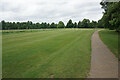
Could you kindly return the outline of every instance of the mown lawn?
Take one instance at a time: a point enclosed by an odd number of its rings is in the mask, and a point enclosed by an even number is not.
[[[66,30],[62,29],[64,30],[51,30],[36,32],[31,32],[9,33],[3,34],[3,40],[2,44],[3,48],[3,78],[50,78],[51,75],[54,75],[54,78],[85,78],[87,75],[90,69],[90,62],[91,56],[90,58],[91,52],[91,37],[94,31],[95,30],[75,30],[69,29],[71,30]]]
[[[107,46],[115,55],[118,59],[118,32],[116,32],[112,30],[103,30],[99,32],[100,37],[101,39]]]

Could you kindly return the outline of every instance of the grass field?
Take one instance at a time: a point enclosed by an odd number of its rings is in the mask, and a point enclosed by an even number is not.
[[[100,37],[101,39],[107,46],[115,55],[118,59],[118,32],[107,30],[103,30],[99,32]]]
[[[11,33],[3,34],[3,45],[3,78],[50,78],[51,75],[54,75],[54,78],[85,78],[87,75],[90,69],[90,62],[91,56],[90,58],[91,52],[91,37],[94,31],[95,30],[90,29],[86,30],[75,30],[71,29],[66,30],[62,29],[64,30],[50,30],[37,32],[33,32],[15,33]]]

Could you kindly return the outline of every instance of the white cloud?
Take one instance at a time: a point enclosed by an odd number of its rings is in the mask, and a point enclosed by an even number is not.
[[[84,0],[2,0],[0,6],[1,7],[0,12],[1,19],[0,20],[13,21],[26,21],[30,20],[34,22],[57,22],[61,20],[65,22],[66,22],[70,19],[74,20],[72,21],[77,21],[81,20],[85,18],[89,18],[91,20],[99,20],[102,16],[102,11],[100,4],[99,4],[101,0],[88,0],[90,1]]]

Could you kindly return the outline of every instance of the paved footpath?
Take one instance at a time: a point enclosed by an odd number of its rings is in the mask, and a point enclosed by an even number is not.
[[[100,31],[96,31],[93,35],[91,39],[92,39],[92,47],[91,62],[91,68],[90,73],[88,77],[89,78],[118,78],[118,61],[117,59],[113,54],[101,40],[100,40],[98,32]]]

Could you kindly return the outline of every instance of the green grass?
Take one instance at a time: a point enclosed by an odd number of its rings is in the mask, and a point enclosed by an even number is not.
[[[99,32],[100,37],[101,39],[107,46],[115,55],[118,59],[118,32],[116,32],[112,30],[103,30]]]
[[[85,78],[87,75],[90,69],[90,62],[91,56],[90,58],[91,52],[91,37],[94,31],[95,30],[90,29],[86,30],[82,30],[64,29],[56,30],[50,30],[37,32],[21,33],[13,33],[3,34],[3,78],[50,78],[50,75],[54,75],[54,78]]]

